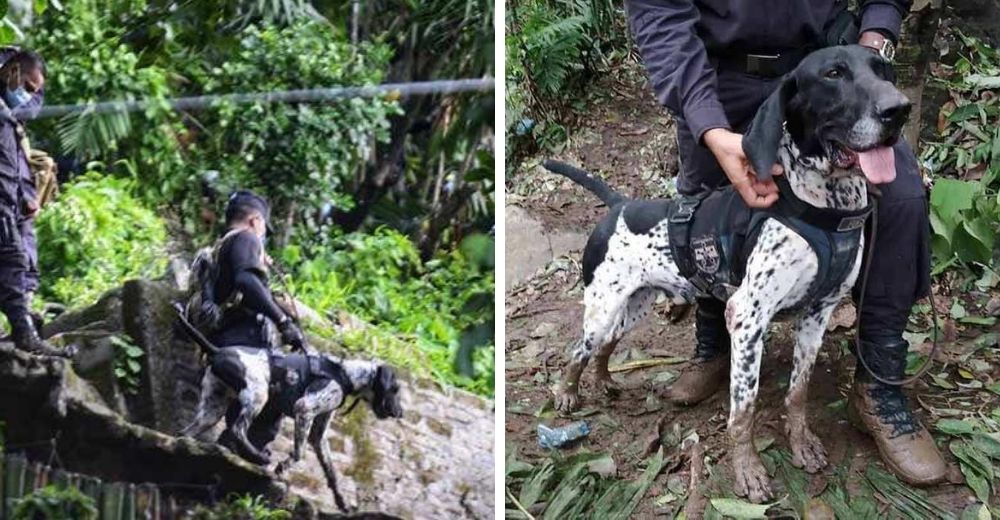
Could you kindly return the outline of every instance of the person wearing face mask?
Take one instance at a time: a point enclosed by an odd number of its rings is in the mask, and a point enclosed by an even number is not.
[[[28,262],[28,268],[26,272],[24,288],[29,309],[34,295],[39,286],[37,243],[34,226],[34,222],[42,204],[39,198],[39,188],[32,162],[32,153],[26,133],[24,122],[36,117],[44,102],[45,64],[41,56],[29,50],[23,50],[13,46],[0,50],[0,62],[4,67],[11,66],[7,76],[8,83],[3,96],[5,102],[18,122],[18,167],[21,181],[20,187],[24,202],[23,207],[18,219],[18,229],[21,236]],[[37,328],[41,327],[42,317],[32,312],[32,318]]]
[[[3,103],[0,107],[0,310],[6,315],[11,326],[12,339],[19,350],[46,355],[65,354],[41,339],[36,326],[29,313],[31,294],[37,286],[37,269],[32,268],[37,259],[32,221],[38,210],[34,179],[29,166],[22,118],[26,118],[41,105],[41,93],[44,86],[44,63],[39,55],[27,50],[13,50],[0,67],[0,97]]]

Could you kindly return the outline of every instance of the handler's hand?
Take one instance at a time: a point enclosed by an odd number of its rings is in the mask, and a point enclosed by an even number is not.
[[[40,208],[36,200],[27,200],[24,204],[24,216],[29,218],[33,218],[37,216]]]
[[[779,195],[778,188],[772,178],[765,181],[759,180],[749,163],[742,146],[742,135],[722,128],[715,128],[704,133],[703,138],[706,145],[716,158],[732,185],[750,207],[759,208],[766,208],[777,202]],[[771,175],[783,175],[783,169],[777,164],[772,167]]]

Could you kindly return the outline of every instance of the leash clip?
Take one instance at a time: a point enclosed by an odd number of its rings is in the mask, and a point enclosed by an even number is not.
[[[696,198],[683,198],[678,201],[677,209],[670,217],[670,223],[685,223],[689,222],[693,219],[695,211],[700,204],[701,200]]]

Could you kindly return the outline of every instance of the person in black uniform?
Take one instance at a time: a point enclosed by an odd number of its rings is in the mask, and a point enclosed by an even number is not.
[[[238,191],[230,197],[225,212],[226,230],[220,240],[216,261],[218,273],[214,289],[214,300],[224,308],[218,330],[210,335],[209,340],[218,347],[248,346],[268,350],[275,348],[270,338],[269,328],[273,323],[279,330],[282,343],[300,351],[305,351],[305,338],[299,326],[275,300],[267,284],[269,261],[264,251],[263,241],[267,234],[269,215],[269,205],[263,198],[249,191]],[[280,410],[268,406],[253,422],[248,431],[248,438],[259,453],[251,453],[241,447],[231,432],[241,410],[240,402],[232,402],[226,413],[227,427],[218,442],[256,463],[266,463],[266,444],[277,434],[281,417]],[[237,380],[229,384],[235,388],[242,387]],[[241,374],[233,374],[235,379]]]
[[[32,100],[44,85],[44,67],[37,55],[22,50],[7,59],[0,68],[0,96],[3,102],[0,108],[0,308],[10,321],[13,342],[18,349],[45,355],[62,355],[66,354],[41,339],[29,312],[29,295],[37,285],[37,278],[32,275],[34,243],[32,232],[27,245],[23,223],[38,211],[33,191],[26,189],[26,179],[32,179],[25,152],[21,147],[21,133],[23,129],[17,115],[32,110]]]
[[[780,77],[793,69],[808,52],[825,46],[858,42],[891,61],[903,18],[911,2],[907,0],[861,0],[857,18],[847,11],[847,1],[813,0],[739,2],[735,0],[626,0],[629,23],[658,99],[669,109],[676,123],[680,167],[677,190],[686,196],[731,183],[751,207],[766,208],[778,200],[778,190],[772,179],[761,182],[750,168],[742,147],[742,135],[759,107],[778,85]],[[903,379],[908,343],[901,337],[914,302],[930,289],[929,223],[926,200],[915,156],[909,144],[901,139],[894,147],[897,180],[881,187],[877,236],[867,288],[859,321],[863,357],[877,374],[891,380]],[[901,479],[916,485],[937,483],[945,477],[946,465],[929,433],[915,418],[901,388],[876,382],[859,363],[849,401],[849,414],[859,419],[859,426],[873,436],[884,461]],[[729,368],[729,340],[722,301],[701,298],[697,303],[695,360],[671,387],[671,400],[683,404],[694,404],[712,395],[726,381]],[[776,165],[773,174],[782,174]]]
[[[268,349],[273,347],[268,332],[269,322],[278,328],[283,343],[298,349],[304,349],[304,337],[300,328],[282,307],[277,304],[267,284],[269,260],[264,252],[263,240],[266,236],[270,207],[264,199],[248,191],[238,191],[231,196],[227,204],[225,216],[227,228],[219,246],[217,261],[219,271],[214,290],[216,303],[226,303],[218,330],[211,334],[209,339],[218,347],[237,346],[250,346]]]

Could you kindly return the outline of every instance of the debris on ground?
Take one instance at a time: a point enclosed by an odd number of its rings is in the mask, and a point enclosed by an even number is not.
[[[553,428],[540,423],[538,426],[538,442],[539,446],[545,449],[557,448],[565,445],[571,442],[589,435],[590,431],[589,425],[583,421],[577,421],[561,427]]]

